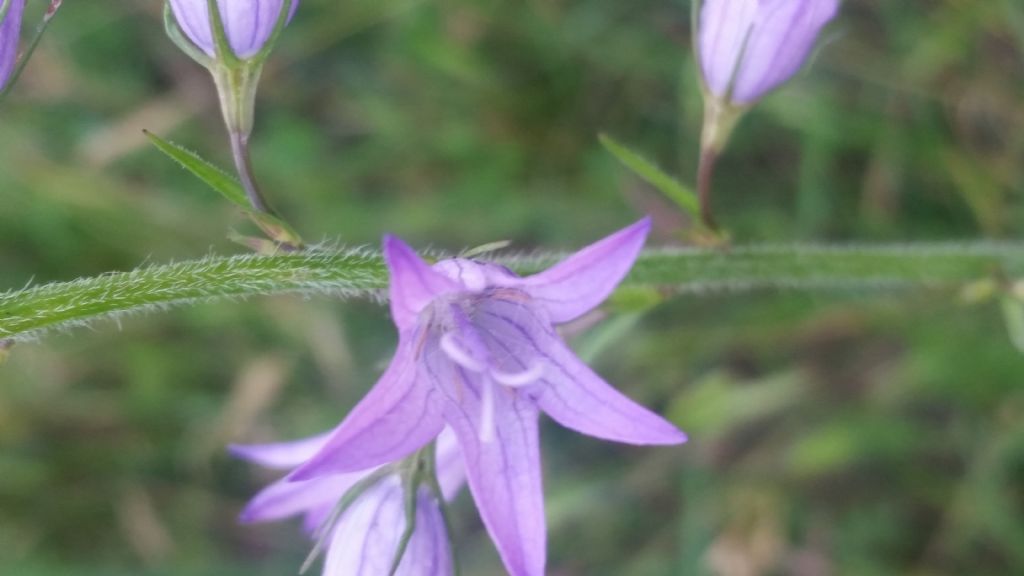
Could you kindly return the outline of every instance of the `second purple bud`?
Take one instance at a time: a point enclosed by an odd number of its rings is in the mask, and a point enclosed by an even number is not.
[[[716,98],[725,99],[736,105],[743,106],[751,104],[793,76],[800,68],[812,49],[822,28],[836,15],[840,0],[705,0],[700,11],[698,46],[701,68],[707,90]]]
[[[216,13],[211,13],[209,0],[168,0],[178,25],[192,43],[210,57],[217,57],[215,25],[214,19],[219,18],[223,26],[223,30],[233,55],[240,59],[250,58],[261,52],[272,37],[288,0],[215,0]],[[292,0],[286,19],[291,19],[298,5],[298,0]]]

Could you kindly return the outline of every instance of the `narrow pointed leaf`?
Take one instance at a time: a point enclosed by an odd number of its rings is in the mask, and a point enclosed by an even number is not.
[[[228,173],[204,159],[194,152],[180,145],[162,138],[148,131],[143,131],[157,149],[176,162],[236,206],[272,238],[278,241],[295,245],[302,245],[298,235],[287,223],[269,214],[252,210],[241,183]]]
[[[605,134],[600,134],[599,139],[603,147],[610,153],[622,164],[637,176],[658,190],[682,209],[696,218],[699,213],[699,202],[692,190],[665,172],[655,164],[609,136]]]
[[[220,168],[207,161],[194,152],[180,145],[162,138],[148,131],[143,131],[155,147],[235,205],[245,211],[249,211],[250,209],[245,193],[239,181]]]

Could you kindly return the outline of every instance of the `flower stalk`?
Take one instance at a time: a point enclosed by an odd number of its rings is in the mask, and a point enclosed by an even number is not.
[[[347,298],[379,299],[387,285],[387,274],[381,254],[364,250],[320,249],[288,253],[218,257],[140,268],[130,272],[118,272],[67,282],[44,284],[0,294],[0,339],[19,341],[32,340],[49,331],[70,329],[99,319],[190,304],[280,294],[322,294]],[[623,280],[621,290],[670,294],[741,293],[763,289],[838,292],[919,288],[954,289],[994,274],[1008,278],[1024,277],[1024,243],[971,243],[887,245],[853,245],[842,247],[783,245],[756,247],[734,247],[727,251],[678,248],[649,249],[641,254],[631,273]],[[531,256],[497,259],[517,273],[533,273],[557,261],[561,254],[542,253]]]
[[[302,249],[302,241],[292,232],[266,226],[258,216],[265,215],[280,220],[262,192],[252,167],[249,144],[255,121],[255,100],[263,66],[280,34],[297,7],[298,0],[258,0],[263,13],[276,13],[274,20],[254,18],[247,12],[253,8],[211,0],[169,0],[164,13],[166,31],[171,40],[196,62],[208,69],[216,86],[222,114],[231,147],[233,161],[248,202],[255,213],[254,220],[274,242],[288,250]]]
[[[799,70],[813,47],[822,28],[834,17],[839,5],[838,0],[706,0],[693,3],[694,47],[700,62],[700,79],[705,103],[697,181],[701,220],[706,228],[717,231],[711,203],[711,193],[715,162],[723,151],[734,128],[746,110],[767,94],[788,80]]]

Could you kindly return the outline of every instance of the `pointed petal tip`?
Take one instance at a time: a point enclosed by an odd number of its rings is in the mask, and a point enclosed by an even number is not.
[[[689,438],[687,434],[666,420],[661,419],[661,422],[656,427],[650,428],[644,433],[635,438],[635,442],[626,442],[639,445],[664,446],[680,445],[688,442]]]
[[[687,443],[689,439],[688,435],[684,432],[678,429],[675,429],[672,434],[667,435],[664,445],[679,445]]]
[[[641,219],[611,235],[612,236],[618,236],[623,239],[635,237],[641,238],[645,241],[652,228],[653,223],[653,219],[650,215],[646,215]]]
[[[226,452],[231,456],[238,459],[250,461],[255,459],[250,446],[242,444],[229,444],[226,448]]]
[[[261,498],[257,497],[249,501],[239,513],[237,517],[238,524],[253,524],[262,522],[265,520],[263,511],[265,507],[262,505]]]
[[[251,506],[248,506],[240,512],[237,517],[237,522],[240,524],[250,524],[257,523],[259,519],[255,512],[251,508]]]
[[[415,254],[415,251],[403,240],[399,236],[389,233],[383,235],[382,240],[382,246],[385,257],[390,260],[396,256],[410,253]]]

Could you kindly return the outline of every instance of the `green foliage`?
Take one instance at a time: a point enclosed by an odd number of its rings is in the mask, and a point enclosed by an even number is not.
[[[543,424],[551,571],[592,575],[722,574],[735,565],[755,573],[1000,575],[1022,573],[1024,358],[1009,339],[998,299],[1020,274],[997,242],[1023,234],[1020,89],[1024,82],[1024,46],[1018,2],[849,1],[811,68],[748,113],[718,165],[715,210],[742,248],[736,254],[687,256],[686,278],[729,272],[732,278],[701,294],[627,293],[607,308],[612,316],[570,341],[593,357],[595,369],[627,394],[673,417],[692,437],[680,450],[616,448]],[[512,250],[572,250],[649,212],[657,216],[653,244],[668,243],[679,210],[625,172],[593,135],[611,133],[684,182],[693,181],[701,111],[685,5],[662,1],[305,0],[269,59],[259,97],[252,155],[268,196],[306,238],[341,238],[347,246],[377,246],[383,231],[447,252],[509,238]],[[313,545],[294,524],[238,527],[235,517],[244,501],[274,476],[228,459],[224,444],[294,438],[333,427],[378,375],[397,339],[383,306],[358,300],[264,296],[206,303],[16,344],[0,376],[0,575],[277,575],[294,573]],[[238,251],[224,233],[239,222],[236,207],[200,190],[193,177],[152,152],[141,129],[164,135],[226,167],[230,162],[207,72],[162,40],[158,2],[66,2],[21,80],[0,107],[0,292],[58,282]],[[773,271],[790,264],[808,284],[866,269],[853,258],[748,256],[747,250],[853,241],[860,247],[954,240],[932,261],[888,260],[874,280],[846,289],[787,290]],[[500,564],[467,497],[451,507],[465,574],[500,574]],[[938,286],[985,278],[988,301],[966,307],[948,290],[888,289],[905,274],[917,281],[936,273]],[[26,22],[37,22],[46,2],[29,2]],[[664,280],[664,270],[652,265],[644,282]]]

